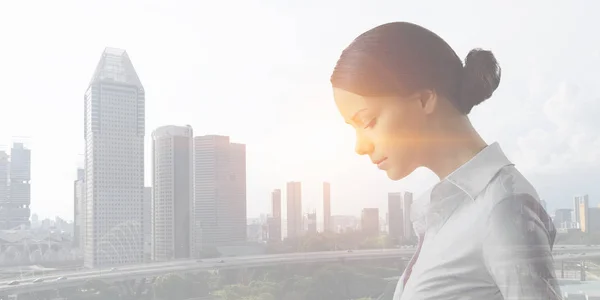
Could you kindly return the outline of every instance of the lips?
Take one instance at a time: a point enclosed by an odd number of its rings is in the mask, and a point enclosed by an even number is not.
[[[387,157],[377,160],[376,160],[372,162],[378,166],[378,167],[382,167],[381,166],[387,159]]]

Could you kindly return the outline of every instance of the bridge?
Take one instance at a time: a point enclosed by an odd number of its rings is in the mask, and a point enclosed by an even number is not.
[[[140,280],[145,282],[147,278],[153,278],[170,273],[191,273],[214,270],[239,269],[295,264],[308,264],[344,261],[379,259],[388,259],[409,260],[416,250],[411,248],[346,251],[335,251],[262,255],[196,260],[192,259],[124,266],[116,268],[95,269],[73,272],[63,272],[41,277],[22,277],[0,283],[0,295],[6,295],[44,291],[80,286],[91,280],[101,280],[105,282],[136,282]],[[600,258],[600,246],[557,246],[554,250],[554,262],[569,261],[582,261],[594,258]]]

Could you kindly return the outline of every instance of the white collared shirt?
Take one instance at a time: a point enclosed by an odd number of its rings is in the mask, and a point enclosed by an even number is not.
[[[528,300],[563,299],[556,281],[551,251],[556,232],[550,219],[540,204],[537,192],[506,157],[498,144],[494,143],[485,148],[472,159],[437,184],[412,204],[411,219],[417,235],[424,234],[422,249],[405,287],[403,283],[406,272],[400,279],[393,300],[460,300],[464,299],[491,300],[511,299]]]

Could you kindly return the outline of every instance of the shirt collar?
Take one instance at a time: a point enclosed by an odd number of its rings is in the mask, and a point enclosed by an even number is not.
[[[446,177],[443,181],[447,181],[459,188],[468,195],[473,200],[483,191],[488,184],[501,169],[506,166],[513,165],[506,156],[496,141],[482,150],[470,160]]]
[[[475,200],[478,195],[482,192],[497,173],[505,166],[513,165],[504,154],[498,143],[493,143],[482,150],[471,159],[424,193],[413,205],[411,211],[411,217],[414,227],[417,232],[422,232],[427,226],[425,219],[428,213],[440,213],[453,210],[460,201],[460,197],[449,203],[443,199],[462,193],[466,194],[471,200]]]

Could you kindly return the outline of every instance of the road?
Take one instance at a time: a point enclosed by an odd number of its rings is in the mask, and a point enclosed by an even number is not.
[[[403,249],[389,249],[363,250],[350,252],[346,251],[336,251],[263,255],[220,258],[199,260],[182,260],[158,263],[151,263],[118,267],[114,269],[96,269],[74,272],[65,272],[37,278],[29,277],[14,279],[18,281],[18,285],[7,285],[13,280],[0,281],[0,294],[8,294],[46,290],[80,285],[90,280],[120,281],[145,278],[172,273],[181,273],[207,271],[217,269],[231,269],[288,264],[330,262],[338,260],[359,260],[389,258],[408,259],[414,254],[415,248],[405,248]],[[569,260],[581,260],[585,258],[600,257],[600,246],[558,246],[554,252],[554,261]],[[33,283],[38,278],[43,282]],[[63,280],[56,279],[64,276]]]

